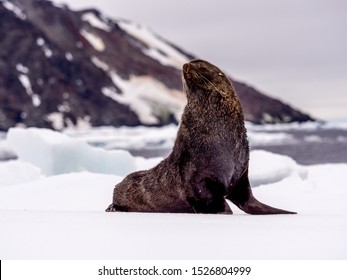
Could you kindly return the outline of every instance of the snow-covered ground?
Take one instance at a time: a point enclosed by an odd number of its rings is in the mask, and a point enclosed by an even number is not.
[[[114,186],[129,172],[152,167],[159,162],[160,158],[147,159],[135,157],[124,151],[116,150],[111,151],[86,145],[87,141],[96,145],[99,141],[112,146],[126,147],[147,144],[170,146],[174,142],[176,127],[167,127],[162,130],[139,128],[134,130],[123,128],[112,134],[112,129],[101,128],[88,132],[67,132],[63,134],[43,129],[11,129],[4,141],[0,136],[0,152],[15,153],[20,159],[0,162],[0,259],[7,259],[347,259],[347,164],[326,164],[306,166],[298,165],[292,158],[260,150],[251,151],[250,176],[256,198],[270,205],[299,212],[297,215],[253,216],[245,214],[232,205],[234,215],[149,214],[139,213],[109,213],[103,212],[111,201]],[[274,139],[286,138],[284,134],[274,133]]]

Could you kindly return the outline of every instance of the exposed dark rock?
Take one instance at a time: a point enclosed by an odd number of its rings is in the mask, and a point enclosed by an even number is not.
[[[85,122],[94,126],[107,125],[121,126],[152,125],[165,125],[179,120],[180,112],[185,103],[182,87],[180,68],[183,63],[195,57],[143,27],[124,20],[114,20],[107,18],[95,9],[72,11],[66,6],[56,6],[51,1],[35,0],[0,1],[0,131],[21,123],[27,126],[46,127],[61,129],[69,125],[75,125]],[[239,82],[234,82],[242,103],[247,120],[257,123],[303,121],[312,120],[309,116],[300,112],[277,100],[270,98]]]

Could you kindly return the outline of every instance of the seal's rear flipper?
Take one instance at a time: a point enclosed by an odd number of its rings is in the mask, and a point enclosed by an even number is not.
[[[293,212],[272,207],[267,205],[260,202],[253,196],[251,188],[248,177],[248,169],[242,177],[232,188],[232,191],[225,197],[232,202],[238,207],[245,212],[249,214],[257,215],[278,214],[298,214],[295,212]]]
[[[116,207],[112,202],[112,204],[108,206],[108,208],[104,211],[109,212],[116,212],[117,210],[116,211]]]
[[[249,214],[258,215],[277,214],[298,214],[295,212],[293,212],[276,208],[269,206],[260,202],[251,195],[250,199],[245,203],[244,204],[240,204],[236,203],[233,201],[240,209]]]

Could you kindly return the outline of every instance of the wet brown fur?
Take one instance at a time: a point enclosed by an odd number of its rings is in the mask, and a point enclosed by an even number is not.
[[[118,211],[141,212],[205,213],[233,213],[226,202],[227,198],[245,212],[251,214],[294,214],[291,212],[274,208],[257,201],[253,196],[248,177],[249,148],[241,105],[234,89],[229,79],[215,66],[206,61],[194,60],[183,66],[182,76],[184,89],[188,101],[183,113],[178,133],[172,153],[157,166],[149,170],[136,172],[129,175],[114,188],[113,203],[105,210],[109,212]]]

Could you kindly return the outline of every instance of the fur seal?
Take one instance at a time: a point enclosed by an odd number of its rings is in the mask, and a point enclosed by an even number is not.
[[[183,65],[182,77],[184,90],[187,96],[187,104],[184,110],[172,153],[155,167],[149,170],[136,172],[129,175],[114,188],[113,202],[105,211],[110,212],[118,211],[139,212],[203,213],[220,213],[233,214],[225,199],[228,199],[245,212],[251,214],[294,214],[296,213],[271,207],[260,202],[253,196],[248,177],[249,148],[242,109],[237,95],[229,79],[220,69],[208,62],[201,60],[194,60]]]

